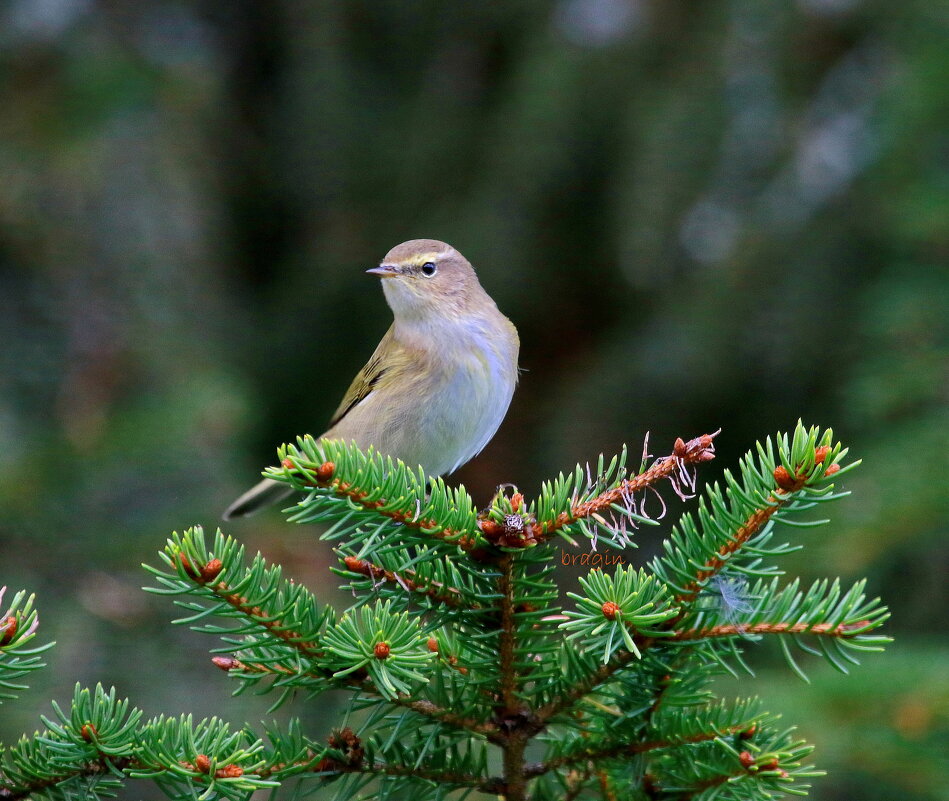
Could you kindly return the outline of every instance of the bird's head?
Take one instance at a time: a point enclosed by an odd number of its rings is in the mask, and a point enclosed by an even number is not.
[[[391,249],[379,266],[366,271],[381,277],[385,296],[397,319],[425,317],[432,315],[445,316],[463,313],[470,303],[479,300],[484,294],[473,268],[462,255],[448,244],[435,240],[420,239],[405,242]]]

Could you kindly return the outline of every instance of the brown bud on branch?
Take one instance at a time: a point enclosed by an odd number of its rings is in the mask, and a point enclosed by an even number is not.
[[[319,482],[324,483],[331,481],[335,472],[335,464],[328,460],[319,466],[316,471],[316,477]]]
[[[0,647],[5,646],[11,643],[16,635],[18,628],[18,622],[16,616],[9,616],[0,622]]]
[[[206,584],[215,580],[221,572],[223,568],[223,564],[220,559],[214,558],[202,567],[200,571],[202,582]]]
[[[602,614],[609,620],[615,620],[617,614],[620,610],[620,608],[615,602],[607,601],[601,607]]]

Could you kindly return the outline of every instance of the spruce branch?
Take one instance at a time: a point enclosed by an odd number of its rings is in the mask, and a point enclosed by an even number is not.
[[[698,523],[690,513],[685,514],[664,544],[664,555],[651,562],[652,571],[665,581],[683,607],[684,615],[710,581],[725,568],[754,575],[776,575],[776,568],[762,564],[764,557],[781,555],[796,549],[786,544],[774,546],[770,542],[776,521],[792,525],[818,525],[825,521],[800,523],[793,520],[791,514],[843,496],[832,492],[834,486],[827,481],[830,476],[843,474],[856,466],[859,462],[842,467],[840,463],[847,452],[839,443],[833,444],[833,430],[807,429],[799,422],[791,438],[781,433],[776,438],[777,454],[770,438],[757,445],[757,460],[751,451],[740,462],[740,481],[726,470],[724,476],[726,488],[723,492],[717,484],[709,486],[699,504]]]
[[[322,539],[340,539],[358,532],[361,526],[371,524],[378,534],[390,525],[397,525],[424,540],[434,540],[452,544],[465,551],[473,549],[477,542],[476,510],[464,487],[449,490],[442,479],[427,479],[420,470],[417,474],[403,463],[370,451],[364,453],[354,445],[327,439],[317,441],[308,435],[298,439],[297,444],[283,445],[278,452],[281,467],[268,468],[266,476],[287,483],[296,490],[310,491],[289,517],[294,522],[331,522],[333,526]]]
[[[387,582],[402,588],[408,593],[424,595],[429,600],[452,608],[465,607],[475,609],[483,608],[480,603],[469,601],[462,589],[446,585],[437,581],[418,578],[416,571],[408,570],[398,573],[354,556],[344,556],[343,562],[348,572],[369,578],[375,582]]]
[[[315,642],[308,641],[301,632],[294,629],[290,624],[279,618],[271,617],[261,606],[251,603],[248,598],[235,591],[224,580],[209,586],[210,592],[248,620],[256,623],[273,636],[300,653],[301,656],[311,659],[317,659],[323,656]]]
[[[191,613],[173,622],[190,625],[196,631],[219,636],[224,644],[216,651],[237,660],[227,669],[223,661],[215,663],[242,681],[243,688],[265,678],[274,678],[274,686],[289,690],[295,687],[327,687],[341,684],[333,677],[336,668],[323,652],[320,641],[326,631],[335,621],[334,610],[320,606],[305,587],[283,578],[280,566],[271,566],[258,554],[248,561],[243,547],[218,529],[209,547],[202,527],[193,527],[182,534],[174,533],[160,555],[165,568],[143,566],[157,580],[158,586],[146,588],[148,592],[175,597],[175,604]],[[225,623],[210,622],[213,618]]]
[[[223,651],[235,652],[235,656],[218,656],[214,663],[237,678],[250,682],[269,676],[278,678],[277,686],[303,686],[308,682],[325,685],[355,687],[371,692],[378,692],[391,699],[407,689],[406,680],[423,680],[413,666],[430,660],[433,655],[427,647],[427,639],[404,617],[390,612],[388,607],[378,610],[363,610],[371,619],[345,617],[319,635],[320,641],[329,636],[329,651],[324,651],[309,632],[305,635],[293,625],[294,614],[279,617],[259,604],[281,598],[280,588],[290,591],[290,586],[278,583],[275,576],[263,571],[263,600],[249,600],[221,579],[212,583],[203,579],[199,570],[185,568],[179,552],[178,578],[190,579],[192,585],[187,592],[222,602],[212,607],[196,606],[189,602],[182,603],[189,609],[199,608],[199,613],[178,622],[190,622],[214,614],[243,618],[248,624],[235,630],[205,624],[197,630],[222,635],[229,644]],[[296,595],[290,613],[299,613],[302,602],[309,599]],[[248,572],[260,574],[262,565],[255,561]],[[246,637],[235,639],[229,635],[236,630],[245,633]],[[165,574],[163,583],[182,590]],[[255,583],[242,580],[238,584],[246,590]],[[323,620],[324,616],[312,613],[311,619]],[[247,635],[248,627],[262,629]],[[201,533],[195,529],[189,534],[196,538]],[[369,629],[376,633],[370,637],[363,636]],[[218,546],[227,546],[219,536]],[[172,543],[171,552],[176,552],[177,546]]]
[[[611,679],[618,672],[637,659],[642,647],[646,644],[648,638],[642,637],[633,638],[638,648],[618,651],[608,661],[599,665],[580,680],[572,683],[568,690],[536,710],[536,728],[539,732],[552,718],[571,708],[577,702]]]
[[[680,438],[676,440],[673,454],[660,459],[644,472],[629,479],[623,480],[616,486],[602,492],[598,495],[575,505],[567,512],[562,513],[552,520],[537,523],[538,534],[545,536],[580,520],[605,511],[627,496],[654,486],[664,479],[669,479],[689,465],[707,462],[714,458],[714,438],[721,432],[717,431],[685,442]]]
[[[142,724],[142,713],[124,700],[117,699],[114,688],[107,692],[99,685],[92,692],[77,686],[68,713],[53,703],[54,717],[44,719],[45,731],[21,740],[5,753],[0,776],[0,799],[25,799],[40,793],[54,799],[93,798],[113,795],[125,778],[149,778],[159,784],[171,798],[245,797],[257,789],[277,786],[277,782],[255,775],[254,770],[262,765],[259,755],[264,746],[245,731],[229,732],[225,723],[214,719],[192,723],[191,717],[157,718]]]
[[[492,738],[496,735],[497,729],[493,724],[482,722],[473,718],[461,716],[428,700],[416,699],[404,694],[398,694],[387,699],[393,706],[412,711],[424,717],[477,734]],[[276,665],[268,665],[247,662],[228,656],[217,656],[212,658],[212,662],[215,666],[237,678],[255,677],[257,673],[266,676],[291,676],[296,677],[300,675]],[[372,693],[374,689],[366,685],[363,680],[355,679],[346,687]],[[310,678],[317,680],[324,679],[322,675],[310,674]]]
[[[211,548],[206,546],[203,530],[196,526],[182,535],[174,534],[161,555],[167,569],[148,568],[161,586],[150,591],[184,598],[175,602],[193,613],[175,622],[191,624],[197,631],[221,636],[226,645],[218,651],[231,655],[214,663],[248,685],[264,678],[274,678],[274,686],[289,690],[296,686],[311,689],[354,686],[392,698],[407,691],[411,682],[425,680],[416,668],[433,657],[416,622],[383,606],[336,620],[331,609],[320,609],[312,595],[302,586],[283,579],[279,568],[269,566],[259,554],[246,564],[243,548],[218,530]],[[233,621],[231,627],[205,622],[211,615]]]
[[[578,700],[613,678],[641,657],[643,651],[676,637],[676,633],[703,627],[680,625],[687,620],[701,622],[707,615],[698,605],[700,590],[728,564],[729,568],[769,574],[769,569],[760,567],[761,555],[787,553],[789,545],[768,546],[774,517],[789,522],[787,515],[842,495],[832,493],[826,478],[852,468],[851,464],[842,469],[838,463],[846,452],[840,445],[832,445],[832,432],[798,425],[792,437],[777,435],[777,457],[769,440],[759,448],[757,464],[750,453],[742,462],[742,483],[725,473],[729,489],[724,495],[713,485],[700,506],[701,528],[687,514],[664,545],[665,555],[652,563],[653,571],[669,590],[677,606],[669,606],[651,632],[640,623],[624,621],[623,602],[632,611],[639,596],[626,590],[618,594],[612,582],[629,581],[632,574],[620,568],[612,579],[594,572],[584,585],[585,596],[573,596],[580,604],[578,611],[567,613],[574,619],[561,625],[572,630],[572,637],[605,649],[602,665],[574,678],[558,698],[552,699],[538,710],[537,720],[543,723],[571,708]],[[885,621],[886,613],[879,605],[862,606],[861,587],[856,587],[841,600],[838,586],[830,593],[839,607],[833,610],[829,595],[821,600],[813,593],[796,599],[796,585],[779,595],[775,583],[765,599],[797,617],[787,625],[794,626],[810,619],[808,626],[789,633],[798,634],[827,622],[828,616],[836,621],[828,630],[845,623],[832,647],[823,647],[824,655],[839,669],[854,658],[849,651],[877,648],[888,640],[868,633]],[[761,623],[768,606],[762,602],[749,624]],[[803,674],[782,640],[787,661],[799,675]],[[746,512],[752,524],[735,524],[738,509]],[[679,636],[680,641],[702,639],[693,634]],[[713,626],[726,625],[747,625],[716,620]],[[845,608],[854,613],[844,621]]]
[[[235,657],[218,655],[212,658],[212,664],[235,678],[254,679],[267,676],[275,677],[307,678],[317,681],[325,679],[325,675],[316,673],[307,673],[288,669],[279,664],[266,664],[241,660]]]
[[[411,764],[401,765],[382,762],[353,765],[328,762],[324,764],[324,774],[361,774],[366,777],[373,778],[386,777],[419,780],[445,785],[450,788],[472,788],[487,793],[497,793],[503,785],[498,778],[485,778],[472,774],[448,771],[430,770]]]
[[[760,634],[809,634],[845,638],[864,631],[870,624],[869,619],[855,623],[834,625],[825,623],[817,624],[798,623],[790,624],[785,622],[759,623],[749,625],[739,624],[728,624],[699,629],[680,630],[673,633],[673,638],[678,641],[707,639]]]
[[[611,742],[607,744],[590,744],[575,752],[562,754],[545,762],[528,765],[525,769],[525,774],[529,777],[539,776],[549,772],[581,762],[615,758],[645,753],[651,751],[714,740],[728,734],[737,734],[747,729],[746,725],[740,724],[721,731],[716,730],[663,740],[654,740],[623,742]]]
[[[475,719],[459,716],[451,710],[441,707],[427,700],[414,700],[407,697],[399,696],[389,700],[395,705],[415,712],[423,716],[475,734],[484,736],[491,741],[498,742],[498,729],[496,725],[490,722],[482,722]]]
[[[309,774],[325,781],[344,774],[360,774],[367,777],[418,778],[451,786],[476,788],[493,792],[501,783],[480,773],[420,765],[409,760],[398,762],[377,759],[348,728],[332,733],[327,748],[301,738],[294,722],[270,747],[244,729],[233,733],[217,718],[194,723],[189,715],[176,718],[159,717],[143,723],[141,711],[116,698],[114,688],[108,692],[98,685],[93,692],[77,687],[69,714],[53,703],[55,718],[42,720],[48,729],[30,739],[24,737],[6,756],[0,774],[0,799],[12,801],[44,794],[54,798],[92,798],[114,794],[124,779],[151,779],[173,798],[246,798],[256,790],[276,787],[287,778]]]
[[[27,685],[18,682],[20,678],[45,666],[40,655],[53,646],[53,642],[40,645],[33,644],[39,625],[38,613],[34,606],[34,597],[21,590],[15,594],[7,609],[0,616],[0,702],[16,698],[18,692],[27,689]],[[7,588],[0,586],[0,609]]]
[[[306,494],[289,512],[295,522],[327,522],[354,603],[338,614],[258,554],[250,558],[239,544],[219,531],[209,542],[200,527],[172,535],[153,574],[153,592],[170,596],[186,613],[177,621],[220,639],[211,661],[241,684],[288,699],[295,688],[312,697],[331,689],[348,691],[358,730],[336,729],[324,740],[305,737],[296,723],[268,728],[265,738],[214,719],[196,722],[189,717],[141,719],[141,713],[101,690],[77,691],[69,711],[58,709],[43,732],[8,751],[0,769],[0,800],[42,795],[62,800],[112,794],[129,778],[149,778],[174,799],[239,799],[297,778],[330,785],[337,799],[360,797],[438,801],[452,794],[491,793],[510,801],[640,797],[739,801],[803,793],[816,771],[804,762],[811,750],[752,701],[716,702],[713,680],[740,656],[737,646],[776,636],[795,671],[788,643],[821,655],[844,672],[862,652],[879,650],[889,639],[877,631],[889,615],[879,600],[866,598],[864,581],[846,589],[837,581],[781,584],[777,558],[800,546],[775,541],[777,525],[812,526],[800,513],[842,495],[831,483],[852,468],[830,432],[798,425],[794,433],[767,440],[741,461],[737,472],[706,488],[695,513],[678,520],[658,557],[647,565],[589,572],[563,610],[554,573],[554,538],[582,535],[593,545],[629,546],[635,527],[656,522],[651,500],[664,480],[684,499],[695,494],[696,466],[713,458],[714,434],[676,443],[670,455],[627,471],[625,450],[545,483],[534,500],[506,488],[479,514],[466,493],[345,443],[305,438],[281,450],[281,466],[267,473]],[[0,689],[5,646],[35,626],[27,612],[0,620]]]
[[[698,744],[690,749],[664,751],[651,767],[656,773],[646,773],[644,779],[654,797],[670,793],[676,798],[717,798],[736,799],[772,797],[776,794],[806,795],[808,788],[807,780],[823,773],[803,763],[813,749],[802,741],[793,739],[793,730],[758,731],[750,738],[739,738],[736,744],[728,738],[719,738],[707,744]]]

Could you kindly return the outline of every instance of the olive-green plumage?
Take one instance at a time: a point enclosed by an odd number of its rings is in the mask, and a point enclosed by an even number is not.
[[[411,466],[421,465],[430,476],[451,472],[480,452],[497,430],[508,409],[516,383],[519,340],[516,329],[481,286],[470,263],[450,245],[434,240],[413,240],[394,247],[377,267],[367,271],[381,276],[384,293],[395,319],[370,359],[351,384],[323,437],[353,441],[364,450],[370,446]],[[224,514],[225,519],[248,515],[291,494],[284,484],[265,479],[235,501]]]

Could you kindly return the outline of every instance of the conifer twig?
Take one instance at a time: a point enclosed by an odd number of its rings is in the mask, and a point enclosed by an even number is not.
[[[242,660],[232,656],[214,656],[211,660],[215,666],[226,672],[235,671],[250,674],[292,676],[317,680],[325,680],[328,675],[309,672],[300,673],[278,664],[272,665]],[[354,683],[353,679],[350,684]]]
[[[206,587],[217,597],[267,631],[309,659],[319,658],[322,654],[315,643],[307,641],[303,635],[292,628],[283,624],[281,620],[269,614],[259,606],[252,605],[247,598],[235,591],[223,580],[210,584],[216,576],[215,569],[220,571],[220,561],[216,559],[196,571],[182,555],[181,559],[186,572],[198,585]]]
[[[686,585],[685,592],[677,594],[677,600],[684,604],[694,603],[706,580],[721,571],[730,556],[763,529],[770,519],[793,499],[794,493],[803,488],[807,481],[807,475],[800,471],[792,478],[782,465],[774,469],[775,488],[767,498],[764,504],[748,516],[729,541],[723,544],[714,555],[709,557],[703,566],[697,571],[693,580]],[[819,463],[823,462],[830,450],[826,445],[815,450],[815,461]],[[840,469],[837,465],[831,465],[824,475],[830,475]]]
[[[656,461],[644,472],[621,482],[618,486],[604,492],[596,497],[575,506],[568,512],[563,512],[553,520],[539,521],[533,524],[535,538],[540,539],[548,537],[555,531],[580,520],[609,510],[612,505],[633,494],[654,486],[664,479],[671,478],[684,466],[709,461],[714,458],[714,438],[718,435],[719,431],[684,442],[681,438],[676,440],[673,453]]]
[[[861,621],[853,623],[833,625],[828,623],[809,624],[805,622],[792,624],[785,622],[764,622],[752,624],[726,624],[698,629],[687,629],[674,632],[672,639],[680,641],[688,641],[744,635],[767,634],[809,634],[834,637],[844,637],[861,632],[869,625],[871,621]]]
[[[524,774],[531,778],[579,762],[617,757],[626,755],[630,756],[655,750],[714,740],[719,737],[740,732],[747,728],[743,723],[721,730],[698,733],[679,738],[626,743],[614,743],[602,748],[590,748],[570,754],[563,754],[547,761],[526,766]]]
[[[397,765],[386,763],[375,763],[371,766],[357,765],[349,765],[340,763],[329,768],[329,772],[344,773],[359,773],[370,775],[401,777],[414,777],[437,783],[451,784],[473,788],[486,793],[496,793],[503,782],[497,778],[485,778],[472,774],[428,770],[414,765]]]
[[[600,665],[583,679],[577,682],[566,692],[536,710],[536,721],[534,725],[538,731],[551,719],[591,692],[597,687],[606,682],[618,671],[630,663],[638,659],[637,654],[630,650],[620,650],[605,664]],[[651,640],[640,635],[634,635],[634,641],[641,653]]]
[[[747,541],[757,534],[786,501],[770,495],[768,499],[769,505],[754,511],[736,531],[734,537],[727,543],[723,545],[715,555],[710,557],[703,566],[697,571],[693,580],[686,585],[685,592],[676,595],[677,600],[684,604],[688,604],[694,602],[702,588],[704,581],[716,574],[723,568],[726,563],[728,556],[740,549]]]
[[[497,735],[497,728],[494,724],[460,716],[427,700],[415,700],[402,695],[387,699],[393,705],[408,709],[434,720],[474,733],[483,735],[491,739]],[[234,670],[244,673],[250,673],[289,676],[298,676],[321,680],[327,678],[321,674],[309,673],[300,674],[280,665],[267,665],[257,662],[248,662],[229,656],[218,656],[211,658],[214,665],[227,672]],[[361,677],[354,674],[339,679],[340,686],[356,689],[375,694],[375,689]]]
[[[838,580],[821,579],[804,588],[797,579],[785,585],[770,559],[795,549],[772,538],[776,522],[808,527],[820,523],[794,514],[846,494],[822,479],[852,469],[832,431],[798,424],[792,436],[782,433],[742,459],[738,477],[724,471],[725,491],[713,483],[698,502],[698,513],[683,515],[650,565],[582,576],[575,611],[560,607],[551,539],[582,533],[595,548],[600,537],[613,548],[629,544],[626,526],[653,522],[636,493],[653,490],[665,478],[682,498],[696,495],[696,464],[714,458],[714,434],[676,442],[672,452],[631,477],[624,452],[545,482],[535,500],[501,491],[480,515],[467,492],[346,443],[308,439],[280,451],[284,467],[267,472],[308,493],[290,517],[297,522],[332,522],[325,539],[346,539],[340,552],[355,603],[341,615],[258,553],[248,560],[245,547],[219,530],[210,548],[200,527],[171,534],[151,591],[170,596],[188,613],[174,621],[222,638],[212,662],[241,683],[281,697],[345,689],[361,714],[359,733],[340,727],[321,742],[308,737],[297,719],[258,736],[247,726],[235,729],[218,717],[196,721],[189,715],[149,718],[110,690],[77,687],[68,710],[54,703],[45,731],[5,749],[0,766],[0,801],[22,801],[31,796],[109,796],[129,778],[150,779],[173,797],[244,797],[298,778],[323,786],[335,781],[343,796],[364,792],[444,797],[482,792],[512,801],[546,798],[693,798],[805,793],[816,770],[803,762],[812,749],[750,699],[715,703],[712,682],[729,655],[740,662],[735,636],[775,635],[792,669],[802,675],[788,648],[808,638],[843,673],[862,652],[880,650],[888,639],[875,631],[889,616],[885,605],[865,594],[865,581],[844,589]],[[36,619],[15,606],[0,616],[0,685],[32,663],[37,647],[26,643]],[[548,748],[538,762],[533,747]],[[746,592],[745,575],[758,577]]]
[[[473,733],[483,735],[493,742],[498,742],[498,727],[492,723],[479,721],[473,718],[462,717],[451,711],[426,700],[415,700],[400,696],[389,701],[395,705],[414,711],[419,714]]]
[[[411,592],[424,595],[432,600],[454,608],[463,607],[475,609],[481,606],[476,603],[469,603],[465,601],[460,590],[435,581],[424,582],[416,581],[414,571],[407,570],[400,574],[354,556],[347,556],[343,559],[347,569],[354,573],[360,574],[377,581],[382,580],[396,584]]]
[[[100,776],[111,772],[110,764],[120,770],[137,767],[136,761],[130,758],[122,758],[108,759],[105,755],[101,755],[99,759],[86,762],[81,769],[43,778],[37,778],[33,783],[23,784],[16,788],[10,787],[0,787],[0,801],[21,801],[37,793],[41,793],[64,782],[73,780],[78,778]]]
[[[432,781],[474,788],[487,793],[495,793],[504,783],[497,777],[486,779],[477,775],[444,771],[428,771],[413,765],[398,765],[378,762],[371,765],[365,765],[360,762],[347,763],[330,757],[323,757],[318,760],[315,756],[307,760],[263,766],[251,771],[243,771],[238,765],[225,765],[215,771],[215,779],[251,775],[266,779],[291,771],[296,775],[306,771],[335,774],[358,773],[398,777],[403,776],[412,776]],[[116,769],[122,772],[140,770],[154,771],[155,767],[132,757],[111,758],[103,754],[97,759],[85,761],[77,770],[42,779],[14,788],[0,788],[0,801],[21,801],[68,781],[112,774]],[[176,766],[199,773],[203,773],[199,754],[194,763],[180,762]]]
[[[475,538],[466,532],[453,530],[442,526],[435,520],[422,518],[398,508],[389,508],[389,500],[382,498],[370,499],[371,492],[355,486],[334,476],[335,466],[333,462],[326,461],[313,471],[306,471],[290,457],[282,459],[282,467],[288,470],[296,470],[309,477],[300,481],[305,486],[331,490],[337,497],[346,499],[351,503],[415,530],[423,530],[425,534],[434,538],[455,544],[464,551],[470,551],[476,546]]]

